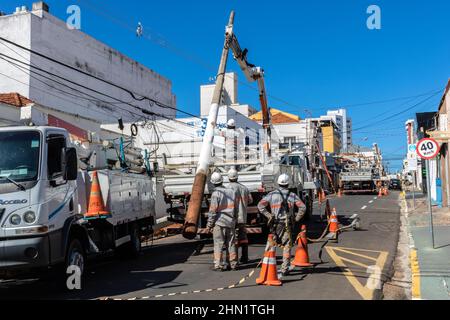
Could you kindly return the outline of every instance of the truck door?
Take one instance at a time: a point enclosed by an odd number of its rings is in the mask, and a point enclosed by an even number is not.
[[[46,189],[47,208],[49,223],[53,227],[50,233],[50,248],[52,263],[64,259],[63,236],[63,228],[67,219],[74,211],[74,195],[75,189],[72,182],[68,182],[64,178],[63,156],[66,145],[66,137],[61,134],[49,134],[47,137],[47,172],[48,186]]]

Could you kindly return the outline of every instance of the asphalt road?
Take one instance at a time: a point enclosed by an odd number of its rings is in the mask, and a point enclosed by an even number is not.
[[[344,225],[349,223],[348,218],[355,213],[359,214],[361,221],[361,230],[357,231],[351,230],[341,233],[337,243],[327,243],[322,252],[322,263],[319,258],[319,252],[324,242],[308,244],[310,259],[315,267],[292,270],[291,274],[283,279],[283,285],[279,287],[259,286],[254,281],[259,274],[260,268],[251,273],[264,254],[264,239],[252,238],[253,243],[250,248],[250,263],[243,266],[239,271],[215,272],[210,270],[212,263],[212,241],[185,240],[180,236],[165,238],[146,246],[141,257],[135,260],[121,260],[111,257],[101,258],[91,263],[84,281],[82,289],[68,293],[59,290],[52,276],[38,280],[0,283],[0,299],[98,299],[107,297],[111,299],[130,299],[135,298],[156,299],[271,299],[380,299],[383,281],[393,273],[392,267],[398,240],[400,207],[398,192],[392,192],[389,196],[378,198],[374,195],[347,195],[340,198],[333,197],[329,199],[331,206],[336,208],[340,223]],[[314,217],[308,223],[308,238],[318,238],[326,224],[318,221],[319,210],[316,208]],[[282,249],[278,249],[277,254],[280,262]],[[234,288],[226,288],[241,281]],[[200,254],[195,254],[196,249],[200,249]]]

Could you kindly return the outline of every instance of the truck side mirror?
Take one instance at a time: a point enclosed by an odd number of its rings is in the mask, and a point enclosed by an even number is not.
[[[75,148],[65,148],[64,151],[64,179],[68,181],[73,181],[77,179],[78,171],[78,162],[76,150]]]

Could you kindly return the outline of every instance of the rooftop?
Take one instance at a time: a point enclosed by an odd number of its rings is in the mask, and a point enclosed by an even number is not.
[[[34,103],[33,101],[23,96],[16,92],[12,93],[0,93],[0,103],[6,104],[17,107],[23,107]]]

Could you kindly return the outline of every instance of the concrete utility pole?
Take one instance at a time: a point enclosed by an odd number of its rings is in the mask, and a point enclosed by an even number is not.
[[[208,120],[200,153],[200,155],[190,199],[183,229],[183,236],[188,239],[194,239],[197,233],[198,222],[201,211],[202,202],[204,195],[204,190],[206,183],[211,155],[213,139],[214,139],[214,130],[216,126],[218,111],[221,101],[225,74],[229,49],[229,43],[233,35],[234,11],[232,11],[230,15],[229,22],[226,28],[224,44],[218,72],[215,88],[208,117]]]

